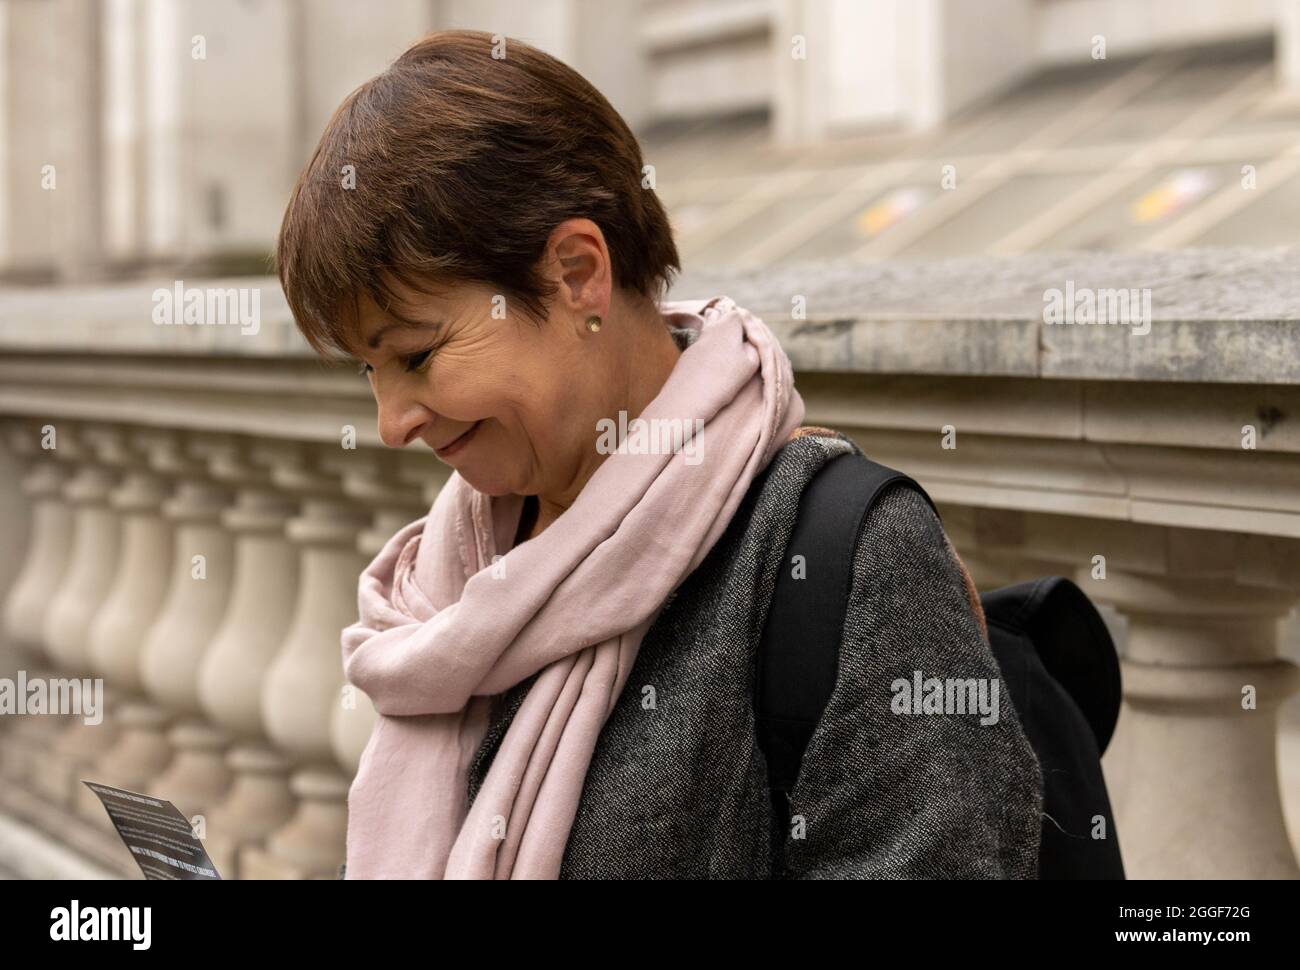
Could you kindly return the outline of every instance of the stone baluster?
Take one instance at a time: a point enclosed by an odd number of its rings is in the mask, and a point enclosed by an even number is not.
[[[1296,665],[1278,657],[1278,625],[1295,603],[1296,591],[1246,586],[1227,576],[1151,574],[1112,568],[1104,582],[1080,580],[1090,594],[1115,606],[1128,621],[1127,647],[1123,665],[1125,704],[1114,741],[1129,774],[1117,787],[1114,807],[1127,871],[1133,878],[1298,878],[1300,874],[1287,834],[1281,808],[1277,764],[1278,708],[1300,685]]]
[[[0,414],[0,547],[12,550],[9,560],[0,562],[0,641],[0,676],[6,685],[12,681],[19,691],[0,689],[0,780],[4,777],[4,763],[9,756],[6,740],[24,710],[26,689],[19,679],[27,677],[30,657],[24,654],[13,640],[4,621],[5,608],[13,589],[21,582],[37,538],[32,532],[33,501],[23,482],[29,475],[40,448],[22,422]]]
[[[1280,704],[1297,689],[1297,667],[1279,657],[1278,621],[1295,605],[1300,579],[1295,540],[1272,540],[1222,531],[1112,522],[1068,516],[1024,513],[1000,516],[1000,527],[982,531],[982,545],[993,555],[1075,565],[1072,577],[1100,608],[1117,611],[1124,637],[1121,647],[1124,705],[1103,763],[1127,873],[1133,878],[1293,878],[1300,874],[1286,832],[1280,801],[1277,762],[1277,713]],[[1255,547],[1262,541],[1277,547],[1266,557]],[[1043,571],[1071,575],[1064,566]]]
[[[6,429],[6,444],[9,450],[24,460],[27,466],[21,485],[30,505],[32,532],[23,566],[5,598],[4,613],[5,636],[24,654],[25,661],[48,665],[44,650],[43,631],[51,591],[56,589],[68,566],[74,532],[72,511],[61,493],[70,473],[67,464],[57,461],[52,450],[41,449],[40,430],[34,426],[17,423]]]
[[[20,666],[20,651],[10,635],[5,622],[6,606],[13,591],[20,582],[34,546],[32,531],[33,502],[23,483],[30,473],[41,450],[27,423],[0,413],[0,547],[10,551],[9,559],[0,561],[0,677],[14,677]],[[0,739],[16,718],[0,716]]]
[[[100,456],[94,443],[109,440],[103,427],[56,427],[54,454],[73,463],[75,471],[63,489],[65,497],[74,510],[74,535],[68,570],[50,600],[44,631],[46,647],[61,676],[83,678],[97,675],[90,652],[92,626],[118,575],[121,546],[121,515],[109,502],[119,479],[114,469]],[[111,729],[102,724],[93,728],[81,718],[60,718],[59,758],[51,758],[49,751],[32,780],[40,794],[58,800],[75,795],[64,791],[68,781],[62,770],[69,756],[84,764],[112,740]],[[69,736],[64,729],[70,725],[74,731]]]
[[[1300,692],[1287,700],[1278,711],[1279,730],[1278,743],[1279,777],[1287,826],[1291,836],[1293,850],[1300,858]],[[1291,662],[1300,664],[1300,609],[1296,609],[1282,624],[1280,654]]]
[[[223,523],[234,535],[234,585],[226,615],[199,669],[199,698],[208,716],[237,737],[226,762],[233,779],[228,795],[207,814],[206,849],[224,878],[241,878],[240,854],[246,847],[264,844],[265,838],[288,821],[296,805],[288,786],[291,761],[267,742],[260,701],[270,666],[286,640],[298,591],[298,551],[285,536],[286,523],[298,511],[295,503],[272,486],[266,460],[280,446],[230,437],[210,442],[208,457],[212,477],[237,489],[235,505],[224,512]]]
[[[87,633],[90,669],[103,680],[109,709],[102,723],[96,725],[72,724],[67,730],[47,764],[46,798],[67,806],[86,799],[101,824],[107,823],[106,815],[79,779],[100,780],[90,766],[108,751],[117,733],[117,712],[122,695],[138,688],[133,671],[115,666],[112,659],[123,651],[133,651],[159,611],[167,585],[166,558],[170,550],[170,528],[160,517],[158,509],[168,492],[168,483],[149,469],[139,433],[117,428],[103,428],[87,431],[103,463],[120,471],[120,482],[109,497],[109,504],[120,516],[120,551],[111,586]]]
[[[344,857],[346,833],[346,799],[350,781],[339,768],[331,744],[331,720],[343,696],[340,630],[355,621],[357,577],[366,563],[357,550],[357,534],[368,525],[366,515],[343,496],[338,479],[320,467],[315,451],[321,447],[284,447],[273,459],[272,471],[275,484],[302,497],[302,512],[288,523],[287,535],[300,549],[300,583],[294,615],[284,646],[268,672],[263,695],[263,718],[269,737],[299,765],[289,784],[298,804],[292,819],[268,838],[265,847],[251,846],[241,852],[240,869],[245,878],[334,878]]]
[[[70,674],[82,675],[91,671],[88,634],[93,621],[109,592],[116,576],[120,546],[120,516],[108,503],[118,479],[114,471],[102,461],[92,445],[94,432],[87,429],[78,434],[65,426],[58,430],[55,454],[72,462],[75,472],[65,485],[64,496],[74,509],[74,537],[70,563],[63,582],[51,598],[44,632],[47,652],[59,669]]]
[[[41,427],[20,422],[9,428],[7,437],[10,450],[29,462],[21,486],[30,503],[31,529],[25,561],[4,602],[4,633],[17,652],[15,659],[29,678],[47,679],[54,671],[45,651],[44,632],[51,592],[59,588],[69,565],[75,532],[73,510],[62,493],[70,473],[68,465],[57,460],[53,451],[41,448]],[[28,785],[58,734],[59,722],[40,714],[14,715],[3,718],[12,722],[2,741],[0,780],[7,786]]]
[[[232,492],[210,476],[208,443],[201,437],[187,436],[184,440],[170,439],[154,450],[154,463],[179,479],[175,496],[165,505],[165,513],[176,526],[170,594],[159,618],[150,631],[141,656],[143,682],[152,697],[179,718],[166,737],[174,753],[165,771],[148,785],[149,793],[172,802],[189,818],[205,815],[227,794],[232,778],[224,758],[233,735],[208,720],[200,704],[199,671],[227,612],[234,575],[234,535],[223,522],[223,515],[232,504]]]
[[[113,744],[88,770],[96,781],[133,791],[146,792],[150,781],[165,769],[174,753],[164,734],[172,715],[149,694],[143,675],[142,658],[150,634],[165,612],[175,579],[176,522],[167,513],[167,497],[174,490],[176,470],[168,459],[179,447],[180,433],[170,429],[140,429],[133,433],[133,442],[143,456],[135,472],[141,491],[164,499],[138,511],[139,558],[132,564],[134,578],[124,579],[122,620],[103,630],[94,654],[95,664],[122,702],[114,708],[113,719],[117,734]],[[84,818],[107,831],[113,827],[98,798],[82,785],[76,797],[77,812]]]
[[[397,531],[428,512],[423,490],[425,481],[439,477],[433,467],[437,463],[432,455],[419,456],[402,452],[366,449],[357,451],[346,451],[332,459],[327,465],[341,475],[344,493],[374,512],[372,524],[358,535],[358,549],[366,562],[370,562]],[[331,731],[334,751],[349,776],[354,776],[376,717],[373,704],[363,692],[349,685],[344,690],[344,702],[335,709]],[[422,468],[426,479],[417,484],[412,481]],[[411,459],[424,458],[413,465]]]

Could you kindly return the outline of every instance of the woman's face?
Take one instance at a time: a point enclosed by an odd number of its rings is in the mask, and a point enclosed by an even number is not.
[[[508,302],[486,285],[466,283],[441,290],[435,295],[401,293],[410,308],[402,312],[421,326],[398,323],[367,298],[360,309],[360,352],[378,408],[379,433],[385,445],[399,449],[419,438],[477,489],[487,494],[546,492],[577,465],[581,452],[595,440],[595,423],[604,403],[594,359],[580,333],[560,319],[539,325],[509,309]]]
[[[478,491],[490,495],[536,495],[555,508],[567,507],[605,456],[597,453],[598,422],[623,410],[636,417],[660,390],[680,355],[655,303],[613,287],[610,257],[600,229],[588,219],[574,217],[554,229],[541,265],[557,290],[541,326],[515,309],[507,298],[486,284],[468,283],[440,287],[434,294],[396,288],[408,324],[397,320],[368,298],[361,299],[355,353],[364,363],[378,407],[378,430],[385,445],[396,449],[421,439]],[[585,325],[592,314],[606,323],[594,334]]]

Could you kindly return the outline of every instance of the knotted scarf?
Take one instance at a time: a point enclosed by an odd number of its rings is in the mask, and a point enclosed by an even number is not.
[[[640,416],[643,442],[671,440],[653,428],[684,428],[672,448],[633,447],[635,421],[568,508],[538,536],[510,548],[523,510],[523,496],[486,497],[453,472],[426,515],[397,531],[363,573],[359,583],[359,621],[342,632],[342,657],[347,680],[371,698],[378,715],[348,795],[346,878],[556,878],[599,733],[619,698],[644,637],[670,595],[703,560],[726,529],[749,486],[799,425],[805,412],[788,359],[766,324],[726,297],[660,304],[667,326],[697,330],[659,393]],[[468,767],[487,731],[492,697],[540,671],[502,739],[472,806],[467,793]]]

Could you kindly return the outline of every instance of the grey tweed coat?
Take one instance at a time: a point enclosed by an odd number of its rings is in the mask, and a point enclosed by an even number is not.
[[[790,801],[792,825],[788,832],[772,812],[763,757],[757,745],[752,698],[757,646],[803,487],[828,458],[857,446],[834,432],[798,436],[782,449],[741,505],[728,530],[702,564],[677,588],[646,636],[622,694],[598,739],[560,871],[563,879],[1035,878],[1043,787],[1039,766],[1003,686],[999,722],[981,727],[977,715],[895,715],[889,684],[922,670],[924,677],[997,678],[1000,674],[971,601],[972,590],[930,506],[910,489],[890,489],[867,516],[860,537],[835,689],[807,749]],[[491,725],[470,767],[469,794],[472,801],[535,675],[495,698]]]

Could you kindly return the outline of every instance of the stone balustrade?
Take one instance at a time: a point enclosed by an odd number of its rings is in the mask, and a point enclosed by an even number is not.
[[[1300,800],[1295,607],[1300,598],[1300,286],[1290,269],[1297,252],[1187,252],[1134,256],[1106,254],[909,264],[788,266],[778,273],[684,277],[671,296],[729,294],[773,325],[794,363],[809,422],[843,429],[871,456],[913,474],[938,502],[948,531],[982,587],[1050,573],[1072,576],[1104,608],[1123,652],[1125,707],[1105,764],[1126,864],[1134,877],[1295,877]],[[166,796],[194,820],[223,876],[249,878],[332,878],[343,858],[347,792],[375,712],[343,679],[338,632],[356,617],[356,576],[391,534],[426,511],[449,473],[428,451],[382,449],[367,384],[348,367],[319,363],[296,335],[275,282],[258,279],[210,284],[261,289],[259,327],[153,325],[149,285],[0,294],[0,442],[22,473],[0,480],[5,502],[26,508],[22,565],[4,599],[0,676],[103,679],[104,720],[40,714],[0,716],[0,812],[48,831],[95,863],[126,876],[139,875],[81,778]],[[1044,293],[1070,285],[1150,289],[1151,328],[1043,324]]]

